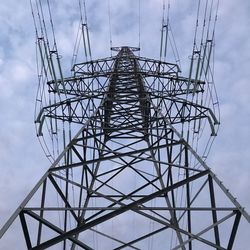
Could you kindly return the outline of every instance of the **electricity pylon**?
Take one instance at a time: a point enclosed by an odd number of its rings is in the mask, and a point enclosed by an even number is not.
[[[179,124],[208,120],[212,134],[215,134],[215,127],[218,121],[210,108],[193,103],[182,97],[203,92],[205,82],[179,76],[179,69],[177,65],[135,56],[136,47],[113,48],[117,55],[109,58],[77,64],[73,67],[74,75],[69,78],[53,80],[48,83],[50,91],[57,94],[63,93],[69,97],[42,109],[37,119],[40,135],[46,118],[79,124],[81,128],[19,207],[0,232],[1,237],[15,220],[19,217],[27,248],[32,249],[46,249],[52,246],[64,249],[145,249],[149,246],[154,249],[232,249],[239,223],[242,215],[250,222],[249,216],[190,145],[178,128]]]

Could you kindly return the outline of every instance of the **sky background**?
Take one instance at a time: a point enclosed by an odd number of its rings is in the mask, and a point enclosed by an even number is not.
[[[0,228],[36,183],[49,166],[49,162],[44,155],[36,137],[34,122],[34,111],[37,82],[35,47],[35,35],[29,1],[3,0],[0,4],[0,112]],[[221,124],[219,132],[208,159],[208,164],[248,212],[250,211],[250,79],[250,2],[246,0],[222,0],[220,4],[216,34],[215,81],[220,102],[221,114]],[[138,2],[129,0],[111,1],[111,24],[114,46],[127,45],[138,46]],[[172,2],[170,15],[176,42],[179,51],[182,64],[187,63],[192,47],[191,41],[194,29],[195,18],[197,1],[176,0]],[[141,0],[141,55],[155,58],[159,58],[159,46],[162,11],[162,0]],[[87,9],[93,54],[94,58],[110,56],[109,49],[108,1],[87,1]],[[56,5],[55,14],[56,23],[55,28],[60,31],[57,35],[59,43],[59,48],[62,52],[65,68],[69,68],[68,58],[72,55],[77,15],[77,9],[72,5],[78,1],[70,1],[62,0]],[[235,250],[243,250],[248,249],[250,242],[250,226],[243,218],[235,245]],[[15,226],[0,242],[0,249],[18,249],[13,236]],[[11,241],[13,248],[7,248]]]

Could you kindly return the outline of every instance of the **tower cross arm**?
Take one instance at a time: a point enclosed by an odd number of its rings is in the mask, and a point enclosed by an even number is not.
[[[145,77],[156,76],[156,77],[163,76],[178,76],[180,69],[178,65],[176,64],[161,61],[157,60],[140,57],[131,56],[126,54],[126,57],[133,57],[138,63],[138,69],[137,74],[140,74]],[[73,66],[72,70],[76,76],[90,76],[94,77],[99,76],[107,76],[112,75],[116,73],[120,75],[127,72],[121,71],[114,72],[115,67],[114,66],[116,59],[115,57],[110,57],[104,59],[94,60],[82,63],[76,64]]]

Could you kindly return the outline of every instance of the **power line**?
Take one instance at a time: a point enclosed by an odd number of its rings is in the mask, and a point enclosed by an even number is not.
[[[109,31],[109,35],[110,51],[112,57],[112,50],[111,48],[113,47],[112,34],[112,27],[111,22],[112,24],[111,17],[111,7],[110,0],[108,0],[108,15]]]

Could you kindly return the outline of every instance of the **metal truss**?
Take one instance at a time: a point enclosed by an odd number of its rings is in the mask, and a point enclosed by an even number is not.
[[[122,47],[113,49],[118,52],[117,56],[75,65],[73,77],[48,82],[50,92],[68,96],[59,102],[41,109],[36,121],[41,136],[45,120],[48,118],[80,124],[81,128],[1,230],[0,237],[5,233],[13,222],[19,217],[27,249],[46,249],[57,244],[59,249],[96,249],[95,240],[98,236],[102,244],[98,249],[146,249],[149,241],[155,239],[156,243],[154,249],[232,249],[240,219],[243,215],[250,223],[250,217],[206,164],[178,131],[178,125],[194,121],[207,120],[212,134],[216,133],[217,120],[211,109],[188,100],[185,96],[203,92],[205,82],[180,77],[177,65],[135,56],[133,52],[136,48]],[[162,87],[156,88],[156,83]]]

